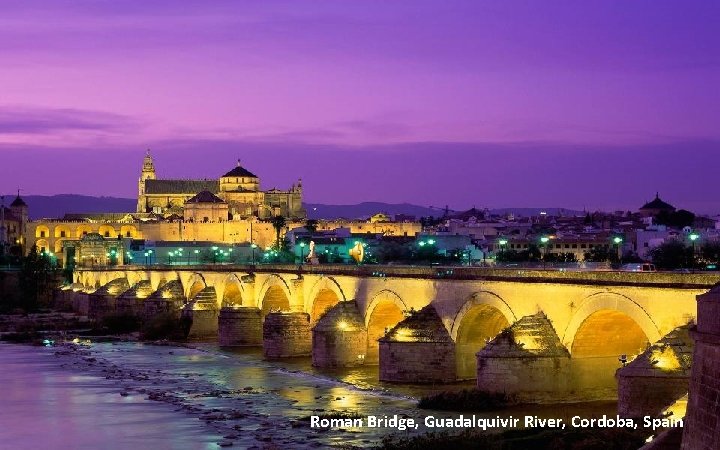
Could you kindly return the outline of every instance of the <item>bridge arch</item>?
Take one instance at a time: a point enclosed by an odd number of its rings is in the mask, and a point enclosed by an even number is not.
[[[578,309],[572,317],[563,334],[562,341],[571,354],[571,378],[574,390],[590,392],[599,398],[612,398],[617,396],[617,383],[614,372],[621,366],[619,359],[620,355],[625,355],[630,359],[644,350],[650,344],[661,338],[659,329],[644,309],[629,297],[614,292],[599,292],[585,298]]]
[[[263,321],[266,315],[273,310],[290,311],[290,300],[292,297],[292,292],[287,282],[280,276],[272,273],[263,283],[258,296],[258,307],[261,308]]]
[[[516,316],[505,300],[496,294],[489,291],[479,291],[472,294],[459,310],[454,319],[451,331],[451,336],[456,344],[456,374],[459,379],[472,379],[477,377],[477,362],[476,353],[484,347],[488,341],[517,320]]]
[[[239,277],[235,274],[229,274],[223,282],[222,297],[220,297],[221,301],[221,306],[239,306],[243,304],[243,298],[245,294],[245,289]]]
[[[661,332],[650,316],[642,307],[629,297],[614,292],[599,292],[589,296],[582,300],[578,309],[573,315],[563,333],[562,342],[572,354],[576,339],[579,333],[587,333],[591,327],[605,328],[606,332],[613,331],[606,326],[622,323],[626,325],[633,325],[633,331],[641,331],[644,335],[646,340],[651,343],[655,342],[662,337]],[[622,332],[624,327],[614,327]],[[602,342],[603,347],[607,347],[607,342]],[[625,328],[624,332],[631,331]],[[581,338],[585,334],[580,334]]]
[[[198,273],[192,273],[184,287],[184,292],[185,296],[188,300],[193,298],[201,291],[207,287],[207,284],[202,274]]]
[[[365,322],[368,332],[368,337],[367,350],[365,360],[365,364],[377,364],[379,360],[379,345],[378,340],[385,335],[387,330],[395,326],[405,318],[404,312],[409,309],[403,300],[396,292],[389,290],[382,290],[375,295],[369,303],[366,309],[365,316]]]
[[[346,301],[347,299],[342,289],[337,281],[333,278],[323,276],[313,285],[309,292],[308,298],[309,302],[306,306],[306,310],[310,315],[312,324],[316,323],[325,311],[341,301]]]

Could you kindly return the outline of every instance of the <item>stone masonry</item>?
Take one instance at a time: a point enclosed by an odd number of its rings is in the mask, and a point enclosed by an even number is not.
[[[271,359],[302,356],[310,356],[312,347],[311,342],[310,315],[306,313],[292,312],[273,312],[268,313],[263,324],[263,353],[266,358]]]
[[[421,310],[413,313],[407,318],[398,324],[383,337],[379,340],[380,364],[380,370],[379,377],[381,381],[413,383],[443,383],[455,381],[455,345],[433,305],[428,305]]]

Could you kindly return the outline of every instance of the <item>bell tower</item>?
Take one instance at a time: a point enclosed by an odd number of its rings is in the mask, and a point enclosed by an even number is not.
[[[144,158],[142,170],[138,185],[138,199],[137,212],[146,212],[145,183],[147,179],[156,180],[156,175],[153,160],[149,149],[148,149]]]

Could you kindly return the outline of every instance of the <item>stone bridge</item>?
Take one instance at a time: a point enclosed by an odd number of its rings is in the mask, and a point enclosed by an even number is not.
[[[617,397],[615,374],[622,354],[630,360],[674,330],[696,319],[696,298],[720,280],[720,274],[650,273],[603,271],[596,272],[460,267],[366,266],[242,266],[210,265],[202,266],[126,266],[115,268],[76,270],[73,284],[58,292],[80,310],[94,316],[124,312],[148,316],[164,311],[192,318],[191,338],[219,337],[220,345],[263,345],[267,357],[311,355],[317,366],[380,365],[380,378],[387,381],[435,383],[477,378],[478,385],[536,397],[548,396],[577,399]]]

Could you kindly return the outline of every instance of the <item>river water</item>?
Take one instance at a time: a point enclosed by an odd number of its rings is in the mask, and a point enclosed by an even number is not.
[[[422,421],[425,416],[456,417],[457,413],[418,410],[415,405],[417,396],[437,388],[379,384],[376,368],[322,373],[313,369],[308,358],[277,362],[264,361],[259,350],[224,351],[210,344],[188,347],[151,345],[123,342],[119,343],[67,344],[44,348],[0,343],[0,449],[217,449],[221,443],[237,448],[317,448],[347,446],[372,447],[389,433],[420,433],[430,431],[424,427],[400,432],[389,428],[361,429],[314,429],[309,426],[308,416],[352,411],[360,415],[402,415]],[[615,413],[615,405],[611,402],[589,404],[526,406],[477,415],[487,417],[533,414],[543,417],[568,418],[574,415],[589,417]]]

